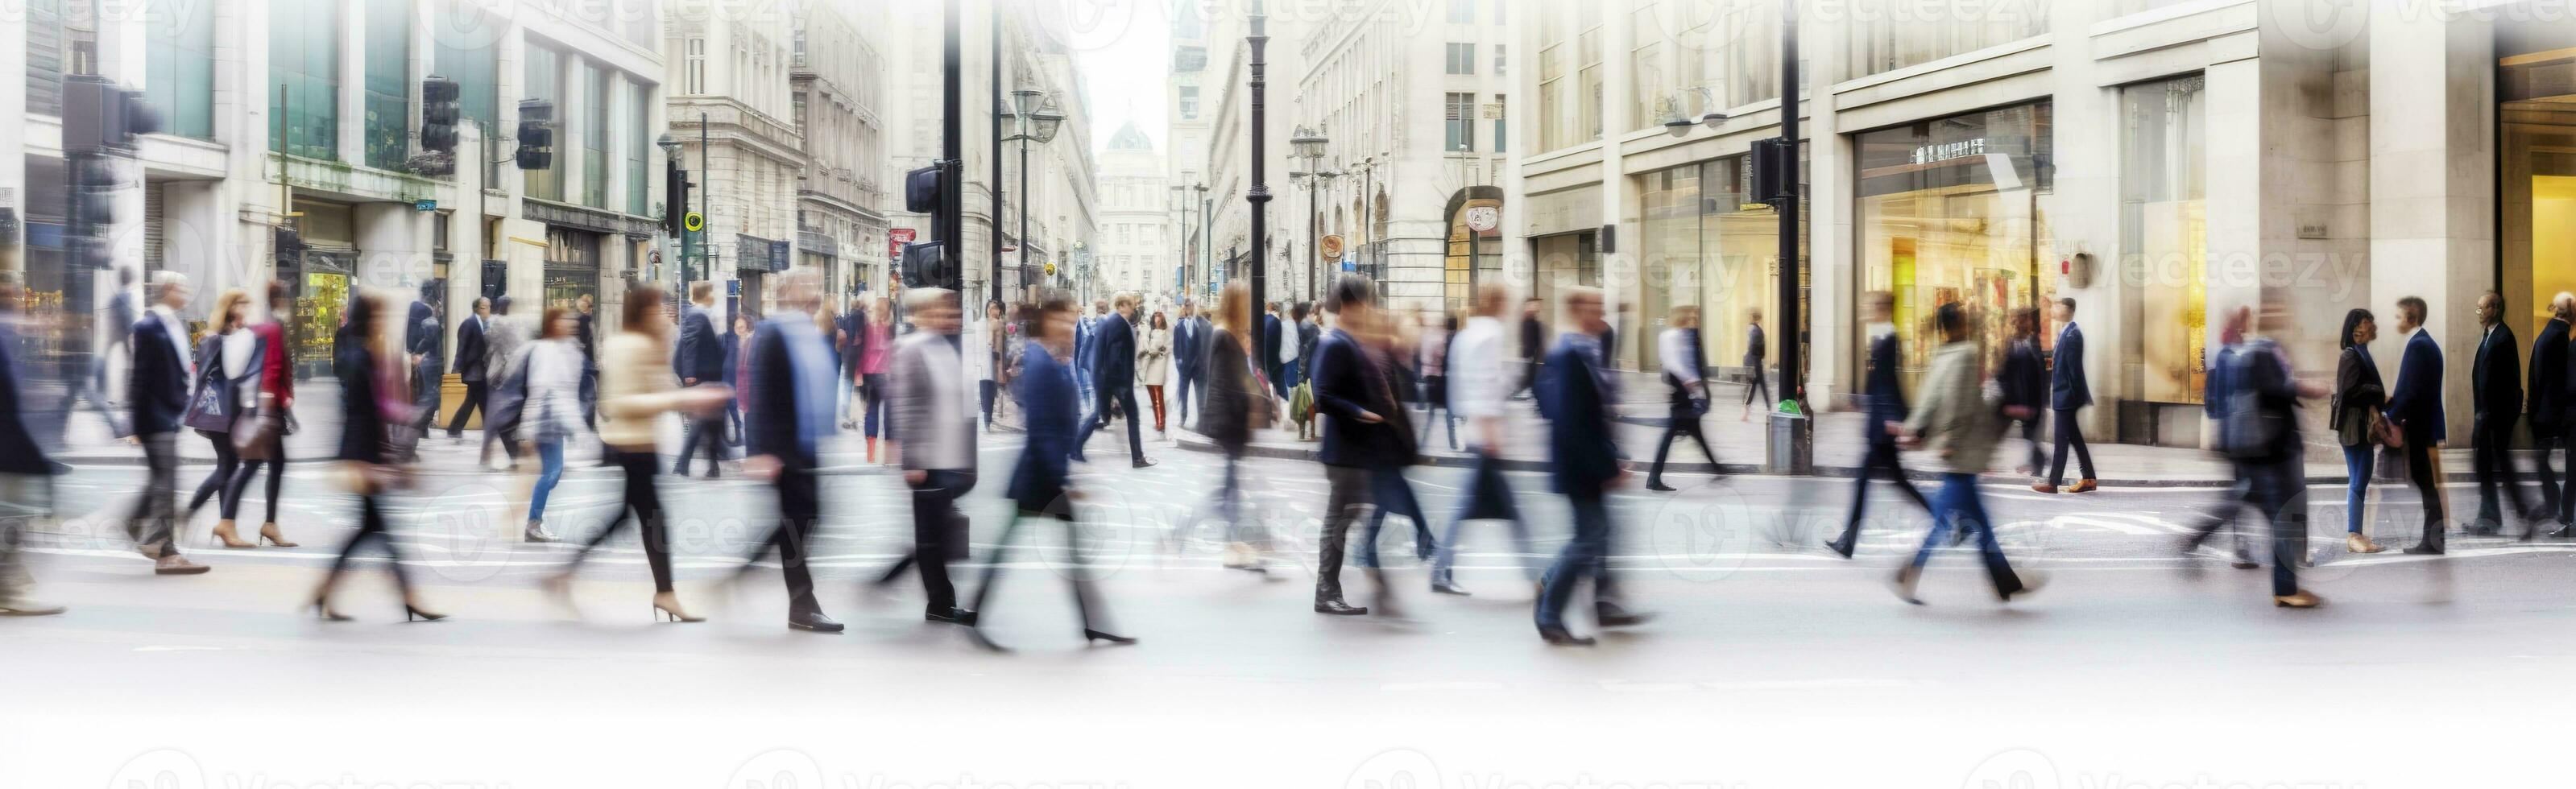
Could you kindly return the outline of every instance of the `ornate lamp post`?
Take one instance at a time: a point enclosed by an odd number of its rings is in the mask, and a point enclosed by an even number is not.
[[[1306,170],[1292,173],[1292,179],[1304,181],[1308,187],[1310,216],[1309,252],[1314,259],[1310,272],[1306,297],[1309,302],[1317,298],[1319,283],[1324,276],[1326,261],[1320,247],[1320,193],[1339,173],[1320,169],[1329,139],[1318,131],[1300,127],[1291,141],[1293,156],[1306,162]]]
[[[1021,276],[1024,283],[1029,260],[1028,233],[1029,200],[1028,171],[1028,156],[1029,142],[1034,141],[1041,145],[1049,144],[1057,135],[1065,116],[1055,110],[1051,99],[1040,102],[1043,92],[1031,89],[1020,89],[1012,92],[1013,110],[1008,116],[1015,123],[1015,133],[1004,140],[1019,142],[1019,171],[1021,208],[1017,238]]]

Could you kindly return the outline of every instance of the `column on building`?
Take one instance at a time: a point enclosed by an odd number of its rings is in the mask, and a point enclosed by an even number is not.
[[[2491,122],[2494,93],[2493,24],[2481,19],[2429,12],[2418,14],[2375,14],[2370,24],[2368,83],[2370,170],[2370,301],[2384,328],[2374,355],[2390,364],[2399,359],[2403,341],[2394,330],[2394,301],[2405,296],[2421,297],[2429,304],[2426,326],[2450,360],[2445,393],[2453,446],[2465,445],[2472,401],[2467,368],[2481,334],[2472,305],[2495,281],[2494,182],[2496,171]]]

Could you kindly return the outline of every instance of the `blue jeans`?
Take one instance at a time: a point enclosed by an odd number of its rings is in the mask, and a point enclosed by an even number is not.
[[[1413,522],[1417,541],[1417,554],[1428,560],[1435,545],[1428,523],[1401,466],[1369,469],[1370,495],[1376,508],[1365,531],[1354,562],[1361,568],[1380,568],[1377,547],[1378,539],[1386,519],[1390,515],[1405,516]]]
[[[1597,492],[1568,495],[1573,515],[1573,536],[1541,579],[1542,588],[1535,612],[1536,625],[1543,628],[1562,628],[1563,614],[1581,577],[1587,575],[1595,577],[1595,600],[1612,599],[1612,585],[1606,570],[1606,559],[1610,545],[1610,523],[1604,494]]]
[[[1933,510],[1936,514],[1933,527],[1911,562],[1911,567],[1918,571],[1925,566],[1934,548],[1947,543],[1951,529],[1967,529],[1976,536],[1983,560],[1998,594],[2009,595],[2020,591],[2024,587],[2010,567],[2000,547],[1983,504],[1975,474],[1944,472],[1944,485],[1934,498]]]
[[[2342,447],[2348,476],[2347,506],[2348,512],[2347,521],[2349,534],[2359,535],[2364,533],[2365,498],[2374,473],[2376,444]]]
[[[1501,469],[1502,460],[1479,446],[1476,450],[1476,459],[1465,501],[1438,548],[1432,571],[1433,582],[1449,582],[1452,578],[1452,568],[1463,528],[1468,521],[1482,519],[1502,519],[1509,525],[1516,549],[1524,558],[1534,553],[1529,527],[1520,517]],[[1526,569],[1535,581],[1539,572],[1534,566]]]
[[[531,521],[542,521],[547,502],[552,490],[560,480],[564,467],[563,443],[560,439],[538,441],[537,450],[541,463],[541,471],[532,492],[527,518]]]

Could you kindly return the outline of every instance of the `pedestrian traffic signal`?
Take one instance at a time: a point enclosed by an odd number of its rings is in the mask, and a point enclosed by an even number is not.
[[[458,145],[458,123],[461,116],[459,84],[445,77],[433,75],[424,80],[422,87],[423,101],[420,137],[422,147],[427,150],[442,153],[452,153]]]
[[[160,117],[141,91],[121,89],[114,82],[94,76],[69,76],[64,78],[62,101],[63,126],[62,139],[64,150],[70,153],[94,153],[109,149],[130,149],[136,136],[159,132]]]
[[[931,287],[947,287],[950,283],[953,273],[947,264],[942,243],[937,241],[905,244],[901,267],[902,281],[907,288]]]
[[[941,168],[937,165],[907,171],[904,182],[906,210],[918,213],[936,213],[941,207]]]
[[[549,101],[532,99],[522,101],[519,106],[519,118],[516,131],[517,149],[515,156],[517,167],[522,170],[551,170],[554,138],[554,105]]]
[[[1795,175],[1795,145],[1779,138],[1754,139],[1749,156],[1751,167],[1750,197],[1756,202],[1776,204],[1789,197]]]

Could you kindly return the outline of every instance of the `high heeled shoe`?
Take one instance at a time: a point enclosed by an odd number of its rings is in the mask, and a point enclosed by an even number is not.
[[[416,604],[406,601],[405,605],[406,617],[406,622],[420,621],[433,622],[445,619],[448,615],[421,610]]]
[[[1139,642],[1136,638],[1121,636],[1093,629],[1085,628],[1082,633],[1087,643],[1105,641],[1114,646],[1134,645]]]
[[[705,622],[705,617],[690,615],[680,607],[675,595],[668,593],[660,593],[654,596],[653,606],[658,621],[667,617],[667,621],[683,623]]]
[[[288,541],[283,538],[282,531],[275,522],[263,523],[258,535],[258,540],[264,542],[273,547],[287,548],[298,547],[299,543]]]
[[[311,603],[311,608],[319,620],[331,622],[340,622],[351,621],[352,617],[337,612],[331,609],[327,597],[318,597]]]
[[[212,536],[217,539],[222,547],[229,549],[245,549],[257,547],[257,543],[245,541],[238,537],[235,521],[229,519],[219,520],[212,532]]]

